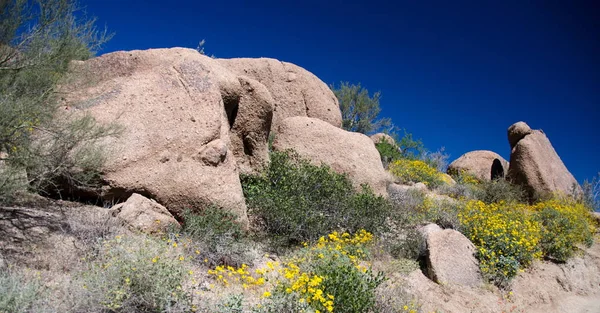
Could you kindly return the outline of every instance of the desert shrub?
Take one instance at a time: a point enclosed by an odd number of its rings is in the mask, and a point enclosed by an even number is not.
[[[540,243],[544,255],[552,259],[563,262],[572,256],[578,250],[577,245],[582,244],[588,246],[592,245],[595,229],[587,207],[582,203],[569,199],[553,199],[535,204],[532,208],[536,211],[534,217],[539,223],[541,227],[541,239]]]
[[[582,185],[582,191],[578,194],[575,190],[573,193],[577,199],[587,207],[591,211],[600,211],[600,172],[595,177],[590,180],[586,179]],[[575,185],[573,189],[576,189]]]
[[[310,313],[315,312],[306,301],[300,302],[299,299],[298,294],[294,293],[280,292],[274,292],[274,293],[263,299],[261,303],[253,308],[251,312],[254,313],[294,313],[301,312]]]
[[[473,243],[477,248],[477,256],[480,262],[480,268],[483,275],[490,281],[499,286],[506,286],[511,278],[517,275],[520,268],[528,266],[535,258],[539,258],[542,254],[539,245],[541,239],[540,226],[528,213],[525,205],[498,203],[486,204],[481,201],[472,200],[467,203],[459,214],[464,233]]]
[[[42,285],[38,280],[27,277],[24,274],[14,270],[8,269],[0,269],[0,312],[13,313],[25,313],[32,312],[32,309],[36,309],[41,303],[45,294],[45,290]]]
[[[191,294],[183,290],[183,285],[188,274],[184,264],[185,257],[176,248],[176,243],[167,242],[147,237],[125,237],[117,236],[113,239],[104,241],[97,257],[90,262],[88,268],[81,273],[81,279],[87,296],[90,300],[85,302],[88,307],[81,309],[89,312],[103,310],[111,312],[188,312],[191,307]]]
[[[442,173],[445,173],[449,164],[448,160],[449,158],[449,154],[445,153],[445,148],[443,147],[438,150],[434,152],[429,152],[425,151],[420,158],[431,167]]]
[[[393,143],[389,142],[383,137],[380,142],[376,143],[375,146],[378,151],[380,155],[381,160],[386,169],[389,164],[401,158],[402,154],[399,147]]]
[[[400,259],[417,260],[424,248],[425,244],[423,237],[415,227],[407,227],[393,234],[393,236],[388,237],[384,240],[380,241],[383,247],[387,251],[395,258]]]
[[[381,313],[418,313],[422,312],[420,305],[416,298],[410,294],[402,283],[389,281],[378,288],[377,293],[374,312]]]
[[[198,262],[211,267],[218,265],[240,266],[251,261],[254,257],[251,242],[247,237],[241,226],[237,221],[238,217],[233,213],[225,210],[221,208],[210,205],[196,213],[189,210],[184,210],[183,217],[184,221],[182,231],[189,239],[186,245],[186,249]],[[201,250],[201,254],[196,252]]]
[[[524,190],[519,186],[511,183],[504,179],[497,179],[489,181],[484,181],[477,185],[475,196],[477,199],[489,204],[490,203],[495,203],[503,201],[506,202],[513,202],[517,203],[524,202],[526,198]]]
[[[448,184],[441,185],[436,188],[436,192],[443,195],[447,195],[455,199],[466,199],[468,200],[479,199],[481,193],[481,189],[479,189],[477,185],[467,184],[458,182],[452,185]]]
[[[58,192],[62,187],[62,181],[66,180],[85,188],[93,183],[104,159],[103,151],[96,146],[100,138],[118,135],[118,127],[111,125],[99,125],[89,116],[68,116],[64,110],[60,111],[56,87],[66,75],[70,60],[82,60],[92,57],[95,51],[110,37],[94,28],[95,19],[88,19],[79,10],[75,0],[34,1],[21,0],[17,1],[4,1],[0,16],[0,99],[0,161],[10,168],[10,176],[0,182],[0,202],[11,202],[10,192],[28,187],[35,191]]]
[[[358,132],[366,134],[375,132],[390,125],[392,121],[388,118],[377,119],[381,109],[379,105],[380,92],[376,92],[370,97],[368,90],[361,87],[360,83],[356,85],[345,82],[341,82],[338,89],[333,84],[330,87],[337,98],[339,103],[342,116],[342,128],[348,131],[354,132]]]
[[[389,171],[403,183],[416,182],[423,182],[429,187],[435,187],[444,184],[444,182],[439,172],[422,161],[418,160],[401,159],[392,163],[389,167]]]
[[[315,166],[291,151],[272,153],[269,165],[258,175],[242,175],[242,184],[249,210],[263,220],[266,231],[286,244],[297,244],[304,241],[312,241],[338,228],[351,233],[363,228],[374,233],[382,226],[390,210],[390,205],[385,198],[375,195],[371,189],[365,185],[361,191],[355,191],[349,179],[344,175],[338,174],[325,165]]]

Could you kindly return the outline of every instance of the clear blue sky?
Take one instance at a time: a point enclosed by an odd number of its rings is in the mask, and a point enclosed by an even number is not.
[[[350,4],[346,1],[235,1],[80,0],[90,15],[98,16],[100,25],[105,25],[116,34],[102,52],[177,46],[195,48],[200,40],[206,39],[205,52],[221,58],[244,57],[269,57],[294,63],[307,69],[329,84],[341,81],[359,82],[371,91],[382,91],[382,114],[423,140],[431,151],[444,145],[452,160],[469,151],[481,149],[493,150],[508,159],[510,152],[505,130],[513,123],[522,120],[534,128],[543,129],[566,165],[580,182],[600,172],[600,1],[385,1],[369,0]]]

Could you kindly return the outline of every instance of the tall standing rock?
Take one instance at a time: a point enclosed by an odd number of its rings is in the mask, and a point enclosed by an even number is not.
[[[508,174],[508,179],[514,183],[523,186],[532,201],[546,195],[554,193],[570,194],[575,186],[576,191],[581,191],[581,188],[573,176],[568,170],[556,152],[546,135],[540,130],[532,130],[525,122],[519,122],[512,125],[508,128],[508,136],[511,149],[510,164]]]
[[[300,155],[319,165],[323,162],[337,172],[347,174],[356,187],[366,182],[377,194],[387,196],[388,176],[381,163],[380,156],[371,139],[363,134],[345,131],[319,119],[304,117],[292,117],[284,120],[279,127],[272,147],[278,151],[293,149]]]
[[[508,170],[509,164],[507,161],[498,154],[494,152],[485,150],[479,150],[466,153],[450,164],[447,171],[450,174],[457,174],[464,171],[483,181],[489,181],[496,178],[504,178]]]

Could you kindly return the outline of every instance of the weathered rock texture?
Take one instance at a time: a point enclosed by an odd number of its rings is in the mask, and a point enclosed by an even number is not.
[[[111,155],[103,172],[104,187],[99,196],[109,201],[114,200],[123,201],[134,192],[156,200],[172,212],[179,213],[184,208],[194,208],[209,203],[231,210],[245,223],[247,216],[238,172],[254,172],[268,161],[268,138],[274,124],[286,117],[299,115],[315,117],[337,126],[341,125],[341,115],[337,101],[327,85],[309,72],[292,64],[270,59],[242,59],[222,60],[209,58],[192,49],[175,48],[111,53],[83,62],[73,62],[71,79],[63,86],[65,109],[71,112],[87,112],[101,122],[117,122],[126,128],[121,138],[108,140],[105,145],[111,148]]]
[[[546,135],[540,130],[532,130],[523,121],[512,125],[508,129],[508,137],[512,149],[511,153],[509,170],[507,175],[509,180],[524,187],[528,194],[531,200],[553,193],[571,194],[574,186],[579,193],[581,188],[573,176],[568,170],[556,152]]]
[[[464,171],[483,181],[489,181],[496,178],[504,178],[508,172],[509,164],[507,161],[498,154],[494,152],[485,150],[470,151],[464,154],[449,165],[447,172],[451,174],[456,174],[462,171]]]
[[[101,122],[116,122],[126,127],[123,136],[105,143],[111,148],[111,156],[104,170],[105,190],[103,197],[123,200],[134,192],[155,199],[172,211],[179,212],[186,207],[195,208],[204,203],[213,203],[236,212],[242,221],[248,220],[229,132],[235,119],[226,115],[227,106],[245,94],[237,76],[220,66],[217,62],[190,49],[159,49],[144,51],[116,52],[73,65],[75,83],[67,85],[67,104],[71,110],[81,110],[90,114]]]
[[[318,119],[305,117],[292,117],[284,120],[279,127],[272,147],[279,152],[288,149],[294,149],[299,155],[307,158],[317,165],[323,163],[328,165],[337,172],[347,174],[356,187],[365,183],[371,186],[376,194],[387,196],[386,190],[389,180],[388,175],[384,169],[378,152],[370,138],[360,133],[348,132]]]
[[[428,272],[429,277],[437,283],[467,286],[480,286],[483,281],[479,269],[479,265],[477,260],[474,255],[475,251],[475,246],[463,235],[459,232],[454,230],[448,229],[440,231],[433,230],[426,233],[428,254],[427,259]]]
[[[110,210],[112,215],[116,217],[129,227],[136,230],[152,234],[165,232],[171,228],[180,228],[180,225],[166,208],[155,201],[135,193],[128,198],[126,202],[113,206]]]
[[[329,87],[317,77],[305,69],[290,63],[268,58],[253,59],[247,58],[238,58],[234,59],[218,59],[219,63],[238,75],[250,77],[264,85],[271,94],[275,102],[272,130],[276,130],[284,119],[295,116],[303,116],[315,118],[325,121],[336,127],[341,127],[342,119],[337,99]]]

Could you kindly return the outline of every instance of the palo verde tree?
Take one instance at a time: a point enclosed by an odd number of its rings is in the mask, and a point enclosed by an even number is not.
[[[387,118],[378,118],[380,111],[379,101],[381,96],[381,92],[375,92],[371,97],[367,89],[361,87],[360,83],[356,85],[345,82],[341,82],[339,88],[332,84],[330,87],[338,99],[342,115],[342,126],[346,131],[359,132],[365,134],[370,134],[391,126],[391,119]]]
[[[95,27],[95,19],[86,18],[79,9],[75,0],[0,0],[0,202],[10,200],[16,191],[26,186],[37,191],[46,191],[58,186],[56,181],[67,179],[76,185],[87,186],[92,182],[104,158],[96,143],[99,139],[118,134],[118,127],[111,125],[100,125],[92,117],[85,115],[67,116],[63,113],[57,114],[59,106],[58,85],[68,72],[70,61],[90,59],[110,36]]]

